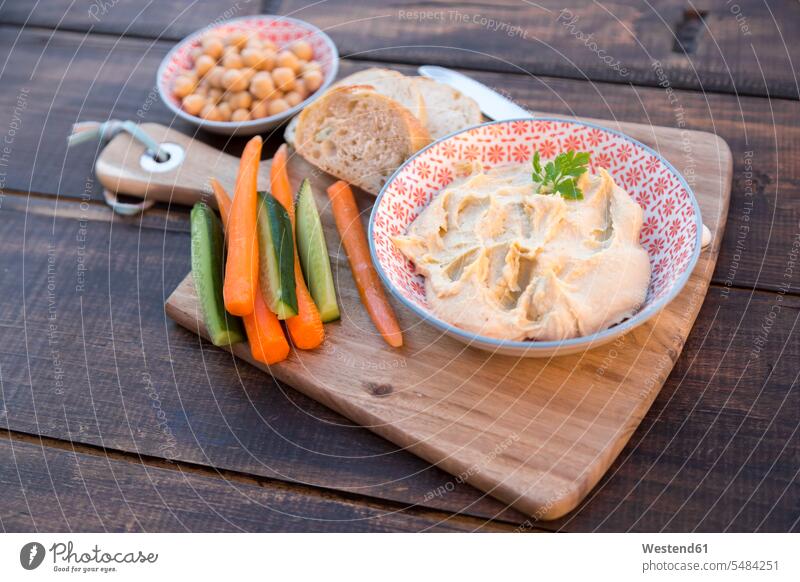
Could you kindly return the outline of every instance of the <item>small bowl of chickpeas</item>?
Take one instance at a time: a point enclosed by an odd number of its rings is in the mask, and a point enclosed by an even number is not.
[[[171,50],[160,65],[157,78],[158,91],[163,101],[177,116],[212,132],[229,135],[251,135],[272,129],[289,120],[325,91],[335,78],[338,70],[338,51],[329,36],[309,23],[287,17],[262,15],[238,18],[208,27],[187,37]]]

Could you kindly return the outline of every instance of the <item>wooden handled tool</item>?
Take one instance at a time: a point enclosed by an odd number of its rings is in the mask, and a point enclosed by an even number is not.
[[[215,206],[208,179],[215,176],[226,188],[233,188],[239,163],[239,158],[220,151],[180,132],[156,123],[145,123],[140,126],[165,149],[170,157],[165,162],[157,162],[145,146],[129,135],[122,133],[113,138],[102,151],[96,162],[95,171],[98,178],[105,188],[115,193],[131,195],[157,201],[191,205],[202,199]],[[267,189],[270,161],[262,161],[259,177],[259,188]]]

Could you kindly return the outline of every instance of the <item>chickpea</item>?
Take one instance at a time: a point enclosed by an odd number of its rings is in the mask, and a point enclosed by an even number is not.
[[[271,69],[274,64],[274,53],[257,49],[248,48],[242,51],[242,60],[246,66],[262,70]]]
[[[222,85],[228,92],[237,92],[246,90],[248,86],[248,83],[245,75],[239,69],[230,69],[225,72],[222,78]]]
[[[244,109],[249,109],[251,105],[253,100],[251,94],[247,91],[241,91],[230,96],[228,100],[229,105],[233,110]]]
[[[262,57],[258,67],[256,67],[260,70],[267,71],[272,71],[275,67],[277,57],[277,53],[271,49],[265,49],[261,51]]]
[[[208,73],[205,78],[208,82],[211,87],[219,88],[222,87],[222,79],[226,71],[223,67],[219,66],[215,66]]]
[[[249,38],[246,44],[246,48],[261,50],[263,47],[263,42],[259,37],[254,35]]]
[[[302,40],[298,40],[293,43],[290,48],[295,55],[300,59],[306,61],[310,61],[313,57],[313,50],[310,44],[306,41]]]
[[[256,69],[250,68],[242,68],[241,71],[247,82],[249,86],[249,84],[252,79],[258,71]]]
[[[241,122],[250,120],[251,118],[250,112],[246,108],[241,108],[234,111],[231,116],[231,121],[237,122]]]
[[[264,100],[254,101],[250,109],[251,117],[255,119],[269,116],[268,101]]]
[[[222,121],[220,114],[216,106],[212,104],[206,104],[203,108],[199,116],[204,119],[210,121]]]
[[[203,110],[206,105],[207,101],[202,95],[194,94],[190,94],[183,98],[182,103],[182,107],[188,114],[196,116]]]
[[[316,70],[321,72],[322,68],[321,64],[316,61],[306,62],[301,64],[301,70],[304,74],[311,70]]]
[[[285,95],[284,99],[291,108],[299,104],[303,101],[303,97],[296,91],[292,91]]]
[[[209,36],[203,39],[202,44],[203,52],[207,55],[215,59],[219,59],[223,53],[224,46],[221,40],[215,36]]]
[[[268,49],[273,51],[276,52],[278,51],[278,46],[273,42],[267,39],[263,39],[265,40],[262,40],[262,45],[264,49]]]
[[[260,100],[270,98],[275,90],[275,85],[272,76],[267,72],[260,72],[254,75],[250,83],[250,92],[255,98]]]
[[[202,77],[208,73],[215,67],[216,63],[215,59],[210,56],[206,54],[202,54],[195,62],[195,69],[198,75]]]
[[[205,96],[207,96],[210,88],[207,82],[203,79],[197,86],[194,91],[194,94]]]
[[[244,65],[242,56],[235,52],[230,52],[224,56],[222,62],[222,66],[227,69],[241,69]]]
[[[239,49],[243,48],[247,43],[249,39],[249,35],[243,31],[235,31],[226,36],[226,45],[233,46]]]
[[[297,79],[295,82],[294,92],[298,93],[303,100],[307,98],[309,94],[305,81],[302,79]]]
[[[232,108],[227,102],[223,101],[217,105],[217,110],[219,114],[221,121],[229,121],[231,117],[232,113]]]
[[[296,55],[290,51],[285,50],[280,52],[277,56],[276,63],[278,67],[285,67],[290,69],[296,73],[300,72],[300,62]]]
[[[223,96],[223,91],[218,88],[210,88],[207,95],[209,101],[215,104],[221,100]]]
[[[281,113],[289,109],[289,104],[283,99],[276,99],[269,102],[268,109],[269,115],[276,115]]]
[[[306,88],[311,94],[319,89],[323,82],[323,76],[321,71],[315,70],[310,70],[303,74],[303,79]]]
[[[190,56],[195,62],[201,55],[205,54],[202,47],[200,46],[193,48],[190,52]]]
[[[278,67],[273,70],[271,74],[276,87],[283,91],[288,91],[294,88],[295,76],[293,70],[287,67]]]
[[[181,75],[175,79],[173,86],[173,91],[176,96],[181,99],[192,93],[195,89],[196,85],[196,81],[187,75]]]

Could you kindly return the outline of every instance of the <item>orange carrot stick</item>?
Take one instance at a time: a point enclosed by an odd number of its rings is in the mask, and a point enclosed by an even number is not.
[[[245,328],[253,359],[271,365],[284,360],[289,355],[290,347],[277,317],[269,308],[259,292],[256,296],[254,313],[243,317]]]
[[[296,242],[294,201],[287,171],[287,147],[284,143],[277,151],[272,161],[270,178],[272,195],[286,208],[291,221],[294,240],[295,279],[298,308],[298,314],[285,320],[291,338],[296,347],[303,349],[312,349],[321,345],[324,340],[324,329],[319,312],[307,288],[299,261]]]
[[[378,276],[371,262],[366,235],[359,217],[359,212],[352,191],[346,182],[338,181],[327,189],[336,224],[346,252],[361,300],[376,327],[386,342],[393,347],[399,347],[403,345],[402,333],[392,308],[388,301]]]
[[[234,193],[234,197],[228,220],[227,237],[228,251],[224,281],[223,293],[226,310],[233,315],[243,316],[253,312],[258,288],[258,247],[256,225],[257,195],[257,175],[261,152],[262,141],[260,136],[256,136],[248,142],[242,155]]]
[[[215,198],[220,214],[223,226],[227,231],[227,222],[231,207],[231,200],[228,194],[219,182],[215,178],[211,178],[210,181]]]
[[[284,333],[277,316],[271,312],[265,302],[259,289],[255,298],[254,311],[243,318],[252,356],[258,361],[268,364],[278,363],[288,356],[290,349]],[[223,226],[227,229],[228,220],[231,207],[231,201],[227,193],[217,180],[212,178],[211,183],[222,220]]]

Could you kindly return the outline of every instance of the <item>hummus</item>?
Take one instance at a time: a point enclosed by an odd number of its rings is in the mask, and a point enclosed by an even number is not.
[[[529,164],[522,164],[475,172],[443,189],[402,235],[392,239],[426,281],[426,293],[429,309],[439,318],[462,329],[498,339],[517,340],[560,340],[593,334],[618,323],[634,314],[645,300],[650,277],[649,256],[639,243],[643,212],[636,202],[602,168],[597,175],[584,174],[578,182],[585,199],[567,200],[558,195],[536,194]]]

